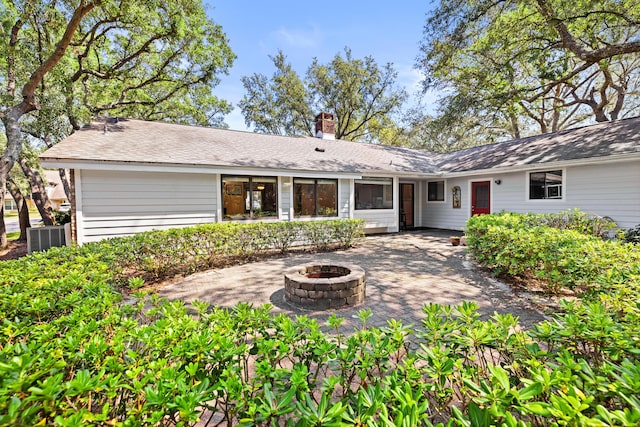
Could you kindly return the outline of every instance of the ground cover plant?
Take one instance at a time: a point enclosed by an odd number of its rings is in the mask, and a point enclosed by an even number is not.
[[[346,331],[337,315],[323,325],[306,316],[271,315],[269,306],[253,307],[243,303],[228,311],[197,302],[195,317],[182,302],[165,302],[152,294],[123,292],[121,285],[130,280],[133,287],[143,279],[139,273],[146,268],[157,278],[178,268],[160,269],[163,237],[169,251],[203,235],[203,229],[196,229],[108,242],[76,248],[60,248],[0,265],[0,319],[0,425],[194,425],[198,420],[207,425],[391,426],[432,425],[488,426],[559,425],[637,425],[640,421],[640,372],[638,278],[640,270],[633,244],[615,246],[627,265],[614,271],[604,268],[581,300],[563,304],[562,311],[528,331],[521,329],[513,316],[496,314],[489,320],[480,320],[475,302],[452,307],[425,303],[421,324],[409,326],[390,318],[386,328],[367,327],[370,311],[360,311],[360,327]],[[522,219],[507,214],[471,220],[467,228],[473,255],[484,262],[497,258],[497,249],[484,240],[501,238],[504,227],[520,232]],[[235,257],[239,246],[256,249],[262,246],[231,226],[220,231],[243,236],[227,237],[225,249]],[[205,256],[192,248],[194,255],[184,256],[185,272],[201,264],[187,258]],[[145,266],[128,279],[126,273],[134,258]],[[578,270],[571,270],[577,283],[583,283]],[[522,246],[533,245],[522,236],[519,241]],[[596,237],[589,237],[584,244],[594,245]]]

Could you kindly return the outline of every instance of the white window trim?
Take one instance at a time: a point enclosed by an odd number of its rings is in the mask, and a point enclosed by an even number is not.
[[[425,199],[427,204],[446,204],[448,200],[448,196],[447,195],[448,191],[447,186],[447,180],[445,179],[432,180],[434,179],[430,180],[426,180],[425,192]],[[443,182],[443,186],[444,186],[443,190],[444,194],[443,193],[444,198],[442,201],[436,200],[430,201],[429,198],[429,183],[432,182]]]
[[[566,201],[567,189],[566,181],[567,173],[566,168],[545,168],[543,169],[538,169],[530,170],[526,171],[524,176],[525,188],[525,202],[530,203],[553,203],[564,202]],[[562,173],[562,196],[559,198],[531,199],[530,196],[530,173],[545,172],[551,171],[553,170],[560,170]]]
[[[395,198],[396,194],[399,190],[399,182],[396,189],[396,183],[394,177],[384,176],[379,176],[364,176],[361,178],[352,180],[353,186],[353,210],[359,212],[369,213],[394,211],[396,209],[396,205]],[[392,206],[389,208],[383,208],[359,209],[355,207],[355,198],[356,184],[360,181],[374,178],[373,179],[379,178],[390,179],[392,183],[388,184],[391,188],[392,193],[391,196],[391,200]]]

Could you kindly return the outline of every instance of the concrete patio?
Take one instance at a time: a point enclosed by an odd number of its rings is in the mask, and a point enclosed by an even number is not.
[[[360,324],[356,314],[363,309],[371,309],[372,315],[367,324],[373,326],[385,326],[390,318],[400,319],[406,324],[419,324],[423,305],[431,302],[442,304],[458,304],[463,301],[477,301],[484,319],[495,312],[515,314],[524,327],[545,319],[543,314],[534,307],[526,296],[515,292],[508,286],[494,279],[468,262],[464,247],[450,245],[449,240],[450,232],[439,230],[424,230],[393,234],[369,236],[355,248],[327,253],[297,253],[232,267],[198,273],[162,287],[158,291],[161,296],[185,301],[202,300],[221,307],[231,307],[240,302],[248,302],[257,305],[268,303],[273,304],[273,313],[306,314],[324,322],[332,312],[345,318],[344,327],[348,330]],[[284,271],[293,266],[311,263],[338,263],[359,265],[366,271],[366,302],[361,306],[325,311],[310,311],[291,306],[284,299]]]

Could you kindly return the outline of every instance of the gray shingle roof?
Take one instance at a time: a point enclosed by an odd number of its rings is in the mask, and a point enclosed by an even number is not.
[[[483,146],[440,155],[420,150],[338,140],[324,140],[307,137],[290,137],[126,119],[108,125],[106,133],[104,122],[92,123],[46,151],[40,156],[43,161],[138,163],[147,164],[279,169],[295,171],[312,171],[332,173],[355,173],[422,174],[457,173],[486,170],[494,168],[514,168],[541,165],[554,162],[575,161],[621,155],[640,157],[640,118],[632,118]]]
[[[631,118],[611,122],[607,122],[594,125],[494,144],[475,147],[455,152],[439,155],[436,159],[439,168],[447,172],[464,172],[481,170],[539,165],[553,162],[574,161],[620,155],[636,155],[640,157],[640,118]]]
[[[78,131],[45,152],[40,156],[43,161],[83,161],[232,167],[259,168],[344,173],[363,173],[370,172],[404,174],[436,172],[434,154],[424,151],[347,141],[327,140],[308,137],[291,137],[268,135],[246,132],[127,119],[120,119],[117,123],[112,119],[105,132],[105,122],[95,122]]]

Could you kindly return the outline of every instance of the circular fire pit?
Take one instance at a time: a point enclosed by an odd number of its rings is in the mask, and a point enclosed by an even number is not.
[[[309,264],[292,268],[285,273],[285,300],[297,306],[314,309],[327,309],[340,308],[346,306],[356,306],[364,303],[366,286],[365,281],[365,273],[363,269],[354,265]]]

